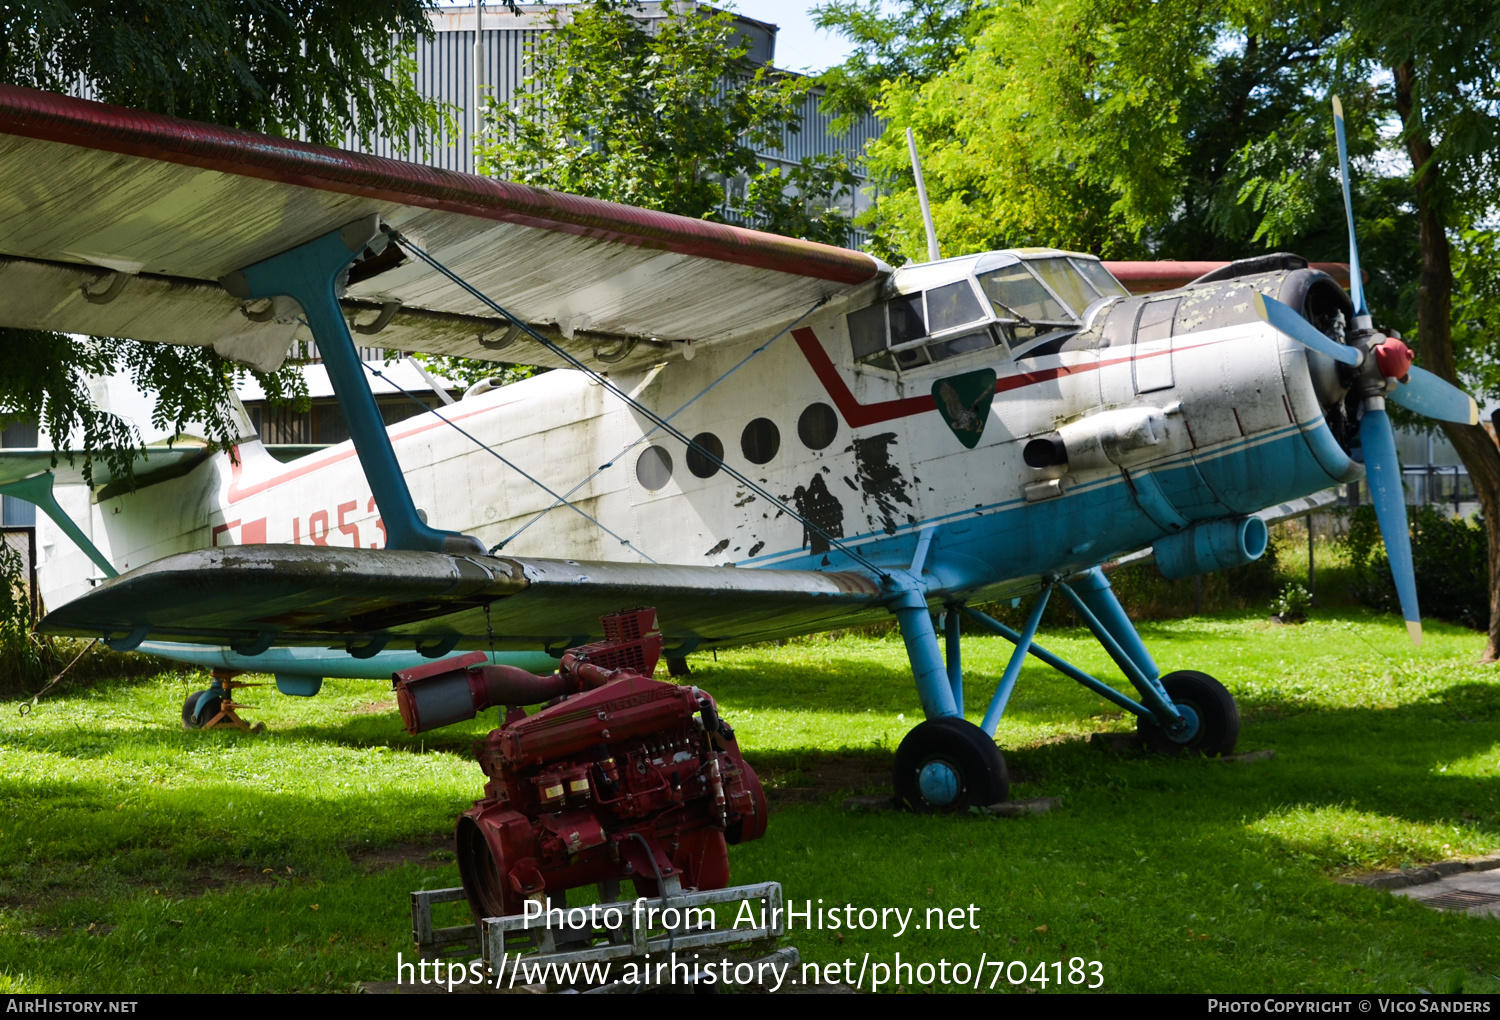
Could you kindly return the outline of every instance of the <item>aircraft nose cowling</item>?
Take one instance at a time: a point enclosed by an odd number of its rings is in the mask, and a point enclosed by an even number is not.
[[[1212,571],[1243,565],[1259,558],[1268,545],[1268,530],[1263,520],[1252,516],[1201,523],[1185,531],[1165,537],[1154,544],[1153,549],[1157,565],[1162,575],[1170,580],[1177,580]]]

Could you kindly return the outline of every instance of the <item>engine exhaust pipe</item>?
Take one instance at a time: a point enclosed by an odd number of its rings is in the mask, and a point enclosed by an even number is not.
[[[536,704],[579,691],[577,681],[565,675],[538,676],[512,666],[489,664],[485,652],[475,652],[393,674],[393,683],[402,720],[408,732],[413,735],[473,718],[481,711],[494,706]]]

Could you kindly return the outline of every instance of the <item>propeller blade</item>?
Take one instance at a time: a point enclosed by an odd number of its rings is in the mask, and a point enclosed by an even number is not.
[[[1338,97],[1333,95],[1332,100],[1343,194],[1349,235],[1350,294],[1358,316],[1368,315],[1365,298],[1357,246],[1352,205],[1345,127],[1342,105]]]
[[[1420,646],[1422,637],[1400,464],[1397,457],[1394,435],[1388,416],[1383,409],[1366,409],[1360,424],[1360,437],[1372,498],[1407,629],[1414,644]]]
[[[1353,366],[1360,364],[1361,356],[1358,350],[1330,339],[1287,305],[1256,290],[1254,297],[1256,311],[1261,319],[1283,334],[1306,347],[1346,365]]]
[[[1407,409],[1434,419],[1473,426],[1479,423],[1479,414],[1476,402],[1466,393],[1431,372],[1412,365],[1409,371],[1408,381],[1397,385],[1395,389],[1386,395],[1389,400]]]

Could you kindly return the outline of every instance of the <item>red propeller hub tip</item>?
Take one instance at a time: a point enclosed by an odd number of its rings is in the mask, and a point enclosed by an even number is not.
[[[1413,361],[1412,351],[1400,338],[1389,337],[1373,349],[1377,364],[1382,376],[1388,378],[1394,378],[1405,381]]]

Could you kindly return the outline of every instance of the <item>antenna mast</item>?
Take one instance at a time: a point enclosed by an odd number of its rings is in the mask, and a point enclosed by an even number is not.
[[[481,111],[483,98],[485,51],[484,42],[484,0],[476,0],[475,11],[476,20],[475,25],[476,30],[473,54],[473,68],[472,135],[471,141],[477,145],[482,125]]]
[[[912,128],[908,126],[906,133],[912,167],[926,234],[929,261],[939,261],[941,256],[914,136]]]

